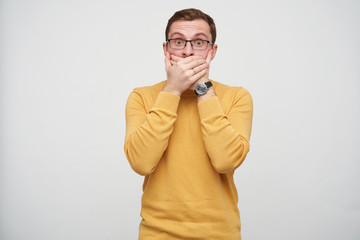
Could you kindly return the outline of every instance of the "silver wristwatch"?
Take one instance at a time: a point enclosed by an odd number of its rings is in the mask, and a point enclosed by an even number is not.
[[[197,84],[195,89],[194,91],[197,96],[200,96],[206,94],[206,92],[207,92],[209,88],[213,86],[211,82],[210,81],[206,81],[208,82],[202,83]]]

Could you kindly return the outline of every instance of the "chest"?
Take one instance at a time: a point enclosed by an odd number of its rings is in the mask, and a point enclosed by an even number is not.
[[[182,98],[180,101],[177,112],[177,118],[174,125],[174,129],[171,137],[176,137],[176,139],[184,139],[184,142],[181,143],[185,145],[188,141],[195,140],[202,140],[201,135],[201,126],[198,109],[197,102],[197,98]]]

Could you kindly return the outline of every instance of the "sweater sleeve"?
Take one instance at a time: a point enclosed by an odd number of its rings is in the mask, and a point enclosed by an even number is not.
[[[173,130],[173,126],[177,116],[176,113],[180,98],[178,96],[165,92],[160,92],[154,104],[147,113],[145,105],[145,100],[141,94],[135,90],[129,96],[126,107],[126,132],[124,150],[128,160],[133,170],[141,175],[148,175],[154,171],[168,145],[169,138]]]
[[[216,170],[221,173],[225,173],[236,170],[244,160],[250,148],[249,141],[251,132],[252,122],[253,107],[251,95],[244,89],[237,88],[234,98],[231,103],[231,107],[227,114],[224,113],[217,96],[211,97],[198,103],[199,112],[201,123],[201,128],[206,150],[210,158],[212,164]]]

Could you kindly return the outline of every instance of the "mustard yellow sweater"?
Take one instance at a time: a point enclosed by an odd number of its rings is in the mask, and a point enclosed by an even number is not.
[[[237,205],[238,201],[237,191],[233,179],[234,170],[243,162],[249,150],[249,143],[252,121],[252,99],[249,93],[244,88],[232,87],[212,81],[217,96],[206,99],[198,103],[196,95],[191,91],[184,92],[181,97],[162,91],[165,81],[152,86],[134,89],[128,99],[126,110],[126,133],[124,149],[129,162],[134,171],[144,176],[140,230],[139,235],[139,240],[164,240],[183,239],[224,240],[240,240],[240,218]]]

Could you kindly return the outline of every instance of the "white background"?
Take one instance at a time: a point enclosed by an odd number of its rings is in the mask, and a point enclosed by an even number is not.
[[[132,171],[123,152],[125,129],[124,109],[128,95],[134,87],[154,84],[165,79],[162,46],[166,22],[176,10],[191,7],[199,8],[213,17],[218,27],[218,53],[212,64],[210,78],[225,84],[244,87],[251,92],[254,102],[254,114],[251,150],[245,162],[236,172],[235,179],[238,188],[243,240],[360,239],[360,127],[360,2],[356,0],[250,1],[109,1],[77,0],[49,1],[1,0],[0,5],[0,97],[1,101],[0,198],[0,240],[62,240],[137,239],[143,178]]]

